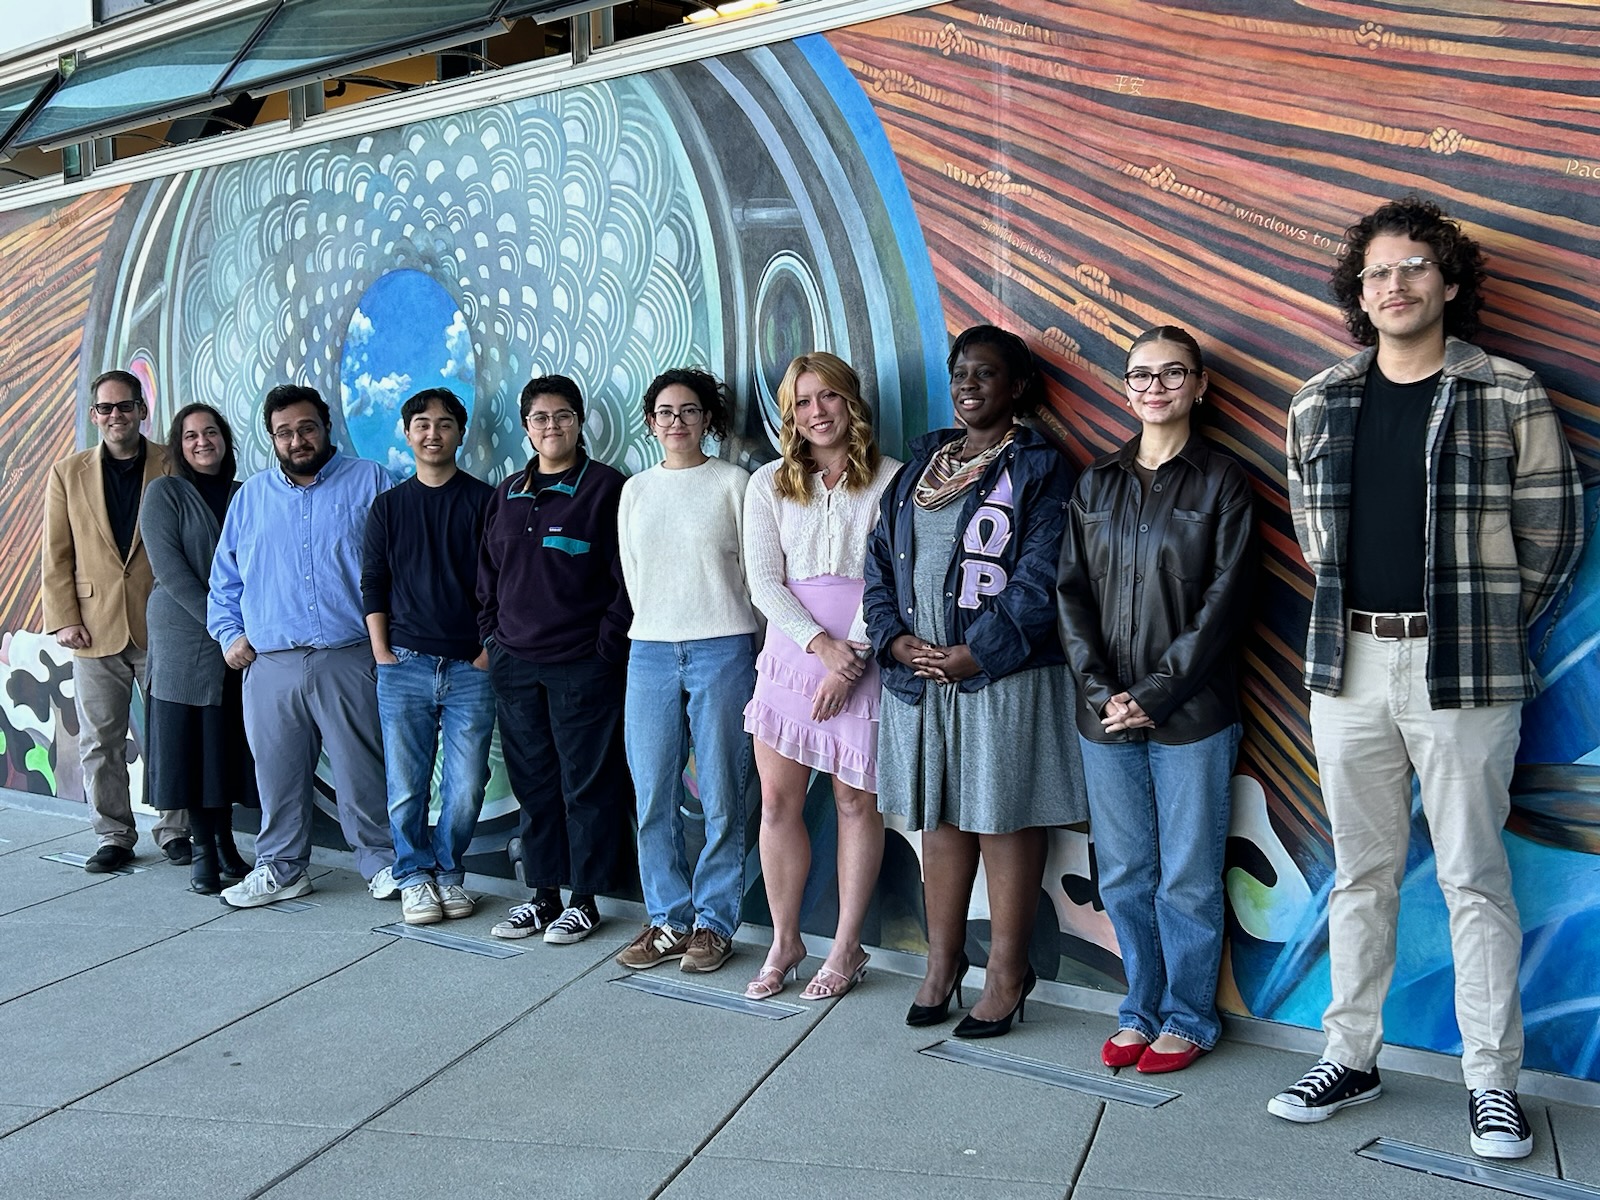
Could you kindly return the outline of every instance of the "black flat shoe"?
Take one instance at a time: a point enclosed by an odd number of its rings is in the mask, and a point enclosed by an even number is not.
[[[956,975],[951,988],[941,1003],[936,1005],[919,1005],[914,1003],[909,1007],[905,1021],[906,1025],[913,1027],[924,1027],[939,1024],[947,1019],[952,995],[956,1000],[959,1007],[965,1007],[961,994],[961,988],[970,963],[964,951],[959,961]]]
[[[1017,1004],[1013,1010],[1002,1018],[994,1020],[980,1020],[969,1014],[958,1024],[953,1032],[955,1037],[967,1039],[998,1037],[1010,1032],[1014,1017],[1018,1024],[1023,1023],[1025,1002],[1037,982],[1037,976],[1030,963]]]
[[[89,873],[108,873],[113,872],[131,863],[135,856],[131,849],[111,844],[100,845],[93,854],[88,857],[84,865],[84,870]]]
[[[193,846],[189,837],[178,837],[172,839],[161,849],[171,864],[185,866],[190,865],[193,860]]]

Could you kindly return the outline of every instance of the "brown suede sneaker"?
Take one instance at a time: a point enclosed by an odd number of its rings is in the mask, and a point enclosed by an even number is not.
[[[680,970],[689,973],[709,973],[717,970],[726,962],[733,952],[732,941],[713,930],[696,926],[688,937],[681,956]]]
[[[644,928],[635,940],[615,957],[617,964],[632,970],[642,970],[654,967],[670,959],[682,958],[690,941],[689,934],[666,927],[651,925]]]

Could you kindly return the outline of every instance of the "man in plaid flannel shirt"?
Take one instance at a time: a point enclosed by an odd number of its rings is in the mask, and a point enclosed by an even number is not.
[[[1472,1150],[1485,1158],[1522,1158],[1534,1142],[1515,1092],[1524,1044],[1518,983],[1521,931],[1502,839],[1523,703],[1539,686],[1527,649],[1528,626],[1557,594],[1576,566],[1582,542],[1582,492],[1577,470],[1546,392],[1533,372],[1460,339],[1475,329],[1483,274],[1478,245],[1432,203],[1410,197],[1386,205],[1351,227],[1332,284],[1352,336],[1368,348],[1308,381],[1290,403],[1286,445],[1288,492],[1298,539],[1315,581],[1305,658],[1311,725],[1335,856],[1335,881],[1328,905],[1332,999],[1322,1019],[1327,1044],[1321,1061],[1267,1106],[1278,1117],[1308,1123],[1378,1096],[1382,1009],[1394,969],[1398,890],[1405,871],[1413,773],[1418,782],[1449,918]]]

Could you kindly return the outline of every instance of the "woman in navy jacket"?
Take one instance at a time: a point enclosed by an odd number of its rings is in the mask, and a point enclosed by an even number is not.
[[[967,915],[980,858],[986,869],[991,936],[984,991],[954,1033],[965,1038],[1007,1033],[1037,979],[1027,957],[1046,856],[1046,827],[1082,820],[1085,812],[1080,759],[1067,717],[1077,703],[1055,626],[1053,585],[1072,473],[1050,443],[1015,420],[1035,407],[1039,383],[1031,353],[1018,336],[992,326],[977,326],[958,336],[948,358],[952,404],[961,427],[921,437],[885,499],[868,550],[864,604],[872,647],[882,670],[885,692],[880,713],[880,809],[907,830],[920,830],[929,946],[926,976],[906,1019],[913,1026],[944,1021],[969,962],[965,951]]]

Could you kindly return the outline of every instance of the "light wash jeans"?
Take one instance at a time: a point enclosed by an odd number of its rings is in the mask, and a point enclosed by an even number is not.
[[[643,896],[650,923],[684,932],[696,924],[731,938],[739,925],[744,886],[746,787],[753,760],[753,743],[743,727],[743,711],[754,689],[755,638],[751,634],[673,643],[633,641],[627,673],[624,732],[627,757],[637,796],[639,863]],[[682,775],[692,739],[706,842],[691,873],[685,849]]]
[[[402,888],[432,880],[441,886],[462,884],[465,873],[463,862],[482,807],[489,769],[488,761],[495,716],[495,699],[489,674],[464,661],[393,647],[398,663],[378,666],[377,695],[384,746],[389,818],[395,849],[394,879]],[[443,742],[439,819],[430,836],[429,817],[433,772],[441,738]]]
[[[1147,1040],[1168,1032],[1208,1050],[1214,1046],[1222,1029],[1215,1003],[1224,935],[1223,859],[1231,814],[1231,777],[1242,729],[1236,724],[1197,742],[1175,746],[1146,741],[1103,744],[1080,737],[1102,900],[1115,931],[1128,981],[1128,993],[1119,1009],[1119,1028],[1139,1031]]]
[[[1371,1070],[1383,1041],[1382,1009],[1394,972],[1400,883],[1405,872],[1415,771],[1434,851],[1436,874],[1447,906],[1454,968],[1456,1017],[1463,1043],[1463,1075],[1468,1088],[1516,1088],[1524,1044],[1519,985],[1522,934],[1502,832],[1510,809],[1509,786],[1520,736],[1521,703],[1462,709],[1432,709],[1426,680],[1427,638],[1385,640],[1352,631],[1347,634],[1344,682],[1339,697],[1312,693],[1309,717],[1335,858],[1335,882],[1329,901],[1329,949],[1333,997],[1324,1015],[1325,1057],[1358,1070]]]

